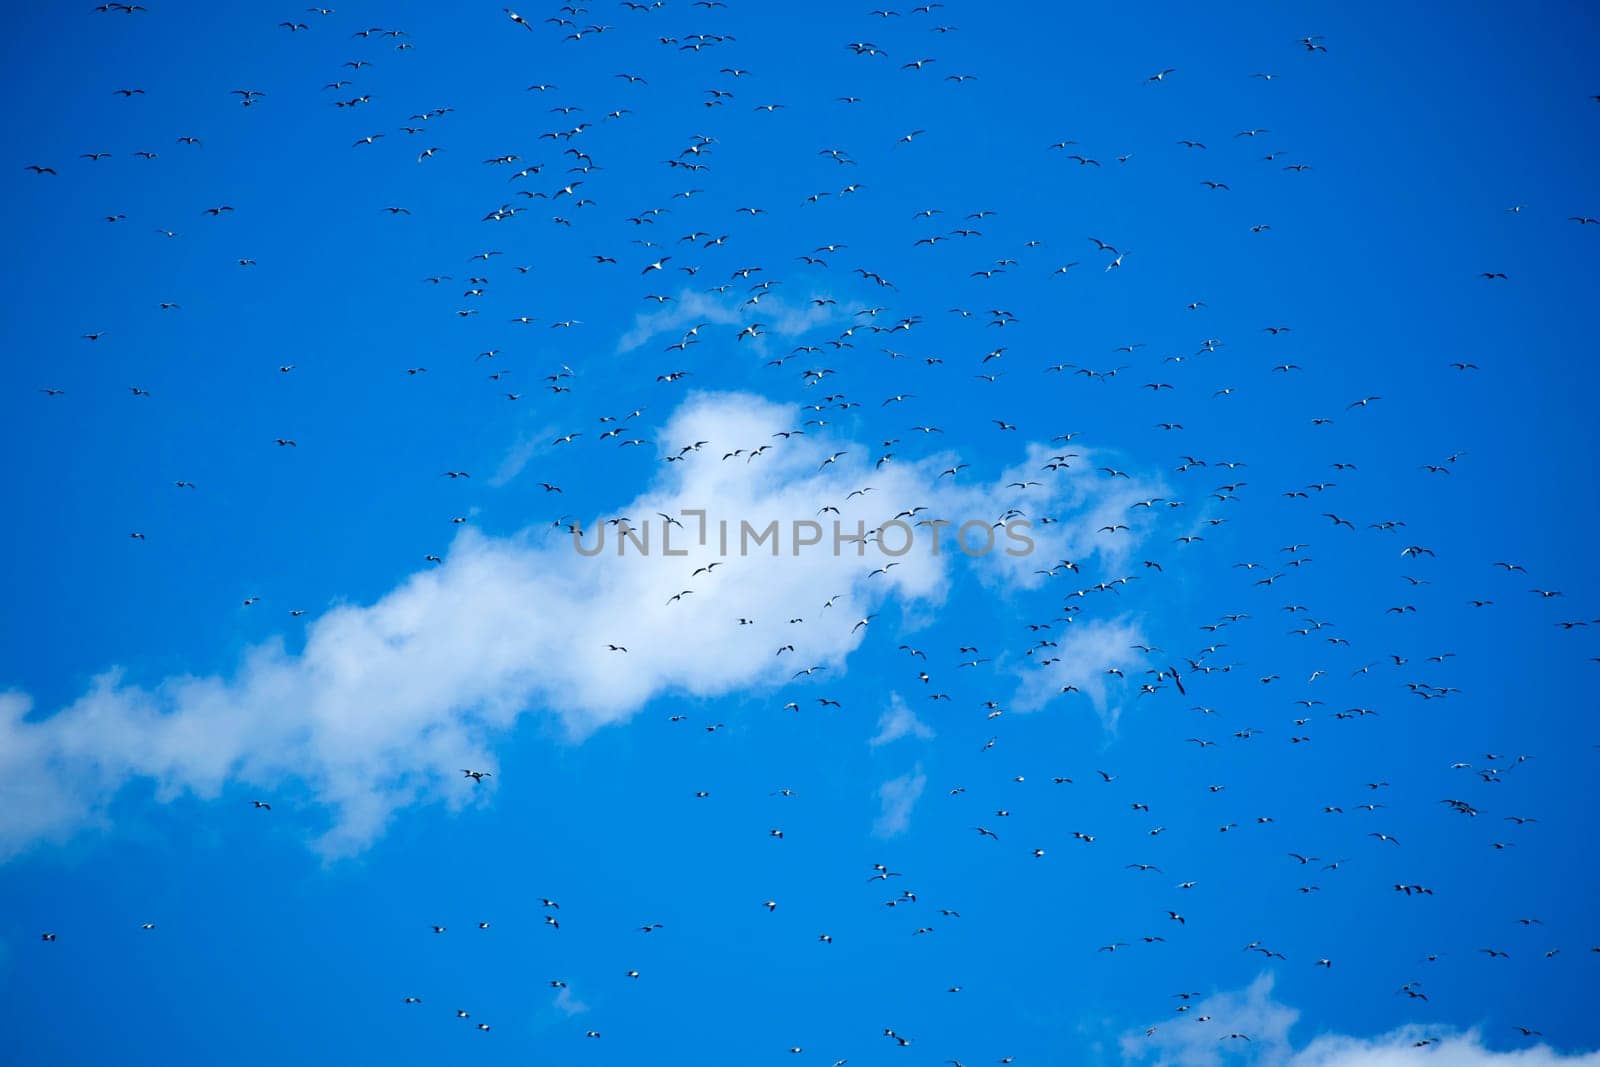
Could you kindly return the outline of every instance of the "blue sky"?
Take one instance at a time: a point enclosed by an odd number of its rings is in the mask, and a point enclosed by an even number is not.
[[[19,7],[1,49],[8,100],[0,439],[8,449],[0,694],[0,1013],[14,1062],[279,1062],[285,1056],[566,1062],[1284,1064],[1597,1064],[1600,1026],[1580,1001],[1599,967],[1592,789],[1597,635],[1591,303],[1600,230],[1595,151],[1595,15],[1581,5],[945,6],[887,16],[839,4],[520,9],[530,30],[495,5],[341,4],[330,15],[154,0],[144,11]],[[814,520],[825,506],[874,528],[892,516],[1032,523],[1032,556],[931,554],[926,526],[896,569],[880,554],[728,555],[580,557],[557,524],[705,509],[714,522]]]

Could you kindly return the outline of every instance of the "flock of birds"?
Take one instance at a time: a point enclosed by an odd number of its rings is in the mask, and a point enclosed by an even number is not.
[[[552,47],[543,65],[552,81],[527,85],[528,98],[549,103],[547,131],[517,134],[515,143],[482,159],[485,186],[495,190],[480,221],[463,236],[459,254],[424,277],[396,278],[398,302],[450,299],[436,311],[441,319],[477,320],[483,347],[460,354],[441,353],[431,358],[436,370],[417,362],[394,370],[416,381],[440,373],[439,361],[455,360],[455,372],[479,375],[488,382],[492,401],[533,406],[537,397],[549,402],[545,412],[572,426],[545,442],[544,457],[563,457],[565,450],[587,450],[575,470],[602,470],[633,450],[669,464],[718,453],[723,463],[755,464],[800,442],[847,426],[850,433],[879,440],[873,470],[910,458],[919,446],[959,452],[963,440],[993,440],[996,434],[1026,434],[1019,419],[993,417],[984,407],[985,390],[1031,377],[1030,390],[1057,389],[1077,381],[1098,386],[1140,376],[1138,391],[1125,401],[1128,415],[1186,443],[1170,476],[1180,488],[1199,487],[1195,501],[1156,495],[1133,503],[1126,518],[1099,527],[1096,537],[1114,539],[1149,533],[1131,573],[1090,575],[1093,560],[1050,560],[1037,568],[1050,605],[1021,623],[1026,640],[1010,649],[1032,668],[1058,665],[1064,635],[1101,611],[1110,613],[1123,590],[1168,580],[1186,554],[1203,551],[1206,538],[1220,539],[1235,504],[1260,490],[1249,482],[1248,462],[1235,456],[1216,456],[1198,441],[1189,444],[1174,414],[1145,408],[1180,392],[1225,404],[1238,388],[1231,378],[1196,384],[1195,374],[1230,342],[1208,335],[1188,352],[1157,357],[1140,342],[1128,343],[1095,364],[1049,361],[1000,343],[974,345],[970,355],[936,355],[935,351],[965,343],[969,330],[1003,338],[1021,322],[1026,309],[1011,311],[1000,293],[1007,276],[1028,273],[1066,285],[1088,271],[1104,278],[1160,255],[1160,250],[1084,234],[1041,233],[1018,247],[977,254],[953,273],[969,301],[951,308],[927,306],[910,287],[902,288],[892,263],[852,262],[853,246],[867,241],[847,233],[832,239],[799,239],[796,226],[781,237],[748,237],[762,216],[780,212],[776,206],[744,203],[738,190],[717,186],[717,167],[729,149],[717,134],[719,113],[737,108],[768,116],[796,106],[789,90],[815,97],[818,88],[762,84],[759,55],[744,55],[736,35],[714,31],[727,4],[719,0],[624,2],[610,15],[569,3],[543,17],[507,9],[484,30],[527,36]],[[1319,730],[1350,729],[1379,716],[1402,717],[1420,705],[1459,700],[1461,690],[1446,680],[1454,653],[1358,648],[1322,610],[1291,593],[1278,604],[1264,598],[1295,586],[1295,578],[1333,538],[1382,539],[1399,573],[1383,576],[1404,590],[1381,614],[1405,618],[1428,602],[1437,610],[1492,613],[1497,603],[1520,597],[1549,607],[1551,629],[1580,634],[1600,622],[1566,600],[1547,575],[1531,574],[1517,561],[1484,559],[1475,587],[1442,602],[1426,589],[1436,581],[1438,555],[1405,519],[1356,515],[1337,504],[1339,485],[1349,479],[1400,477],[1397,472],[1368,472],[1341,460],[1305,483],[1277,490],[1286,503],[1306,506],[1273,554],[1226,563],[1252,599],[1248,609],[1206,617],[1195,640],[1173,651],[1139,644],[1140,668],[1106,667],[1098,674],[1114,700],[1142,708],[1161,701],[1178,725],[1173,741],[1204,755],[1208,750],[1245,745],[1315,746]],[[657,357],[669,361],[642,370],[632,363],[599,370],[574,342],[543,372],[526,372],[515,355],[529,326],[555,332],[565,340],[596,328],[575,318],[537,315],[503,305],[500,293],[533,276],[548,285],[544,295],[559,294],[559,279],[567,271],[605,270],[606,285],[637,300],[646,313],[667,313],[693,296],[699,307],[732,310],[686,320]],[[390,100],[362,89],[368,70],[424,46],[403,29],[355,24],[333,9],[313,7],[277,22],[276,31],[296,37],[332,34],[349,38],[351,57],[323,86],[328,106],[357,117],[365,131],[353,136],[346,150],[362,153],[390,152],[398,141],[407,147],[381,165],[427,169],[442,157],[470,150],[451,137],[452,106],[396,111]],[[708,51],[703,128],[684,132],[675,152],[651,169],[613,163],[595,137],[602,129],[650,120],[652,70],[616,71],[616,94],[603,101],[565,96],[557,84],[568,67],[588,63],[593,38],[639,34],[660,44],[664,62],[707,62],[692,58]],[[651,431],[651,417],[672,407],[686,387],[715,388],[733,360],[749,361],[757,348],[770,393],[804,400],[804,421],[766,441],[658,440]],[[1340,853],[1284,849],[1283,861],[1301,882],[1290,891],[1308,899],[1344,877],[1346,865],[1376,868],[1390,893],[1422,902],[1443,889],[1417,881],[1404,862],[1410,842],[1394,835],[1383,824],[1390,779],[1355,783],[1351,799],[1327,804],[1317,814],[1356,823],[1341,837]],[[850,149],[827,142],[800,148],[831,168],[839,179],[805,196],[795,210],[812,211],[872,189],[884,209],[883,229],[917,227],[907,244],[911,255],[943,254],[941,247],[987,248],[983,230],[1005,207],[918,206],[886,194],[893,177],[884,163],[860,163]],[[1176,872],[1163,863],[1146,862],[1172,824],[1200,821],[1198,812],[1154,812],[1135,795],[1128,795],[1126,828],[1073,829],[1063,845],[1086,848],[1147,846],[1152,851],[1113,865],[1127,877],[1171,880],[1171,904],[1147,931],[1084,946],[1086,957],[1138,952],[1192,929],[1198,915],[1183,903],[1207,875]],[[983,74],[952,68],[941,47],[959,31],[946,4],[934,2],[904,9],[863,12],[872,33],[841,30],[840,47],[864,64],[887,64],[903,77],[936,80],[957,91]],[[1439,816],[1473,823],[1473,838],[1487,853],[1523,847],[1539,819],[1515,805],[1519,779],[1534,772],[1536,752],[1488,752],[1451,764],[1461,783],[1453,796],[1438,799]],[[1231,634],[1280,628],[1289,640],[1320,645],[1324,662],[1285,699],[1277,694],[1298,684],[1271,670],[1234,661],[1229,651]],[[982,847],[1012,850],[1042,862],[1054,847],[1014,832],[1010,800],[972,805],[968,832]],[[1317,34],[1285,41],[1273,71],[1238,71],[1237,78],[1257,80],[1269,93],[1281,77],[1313,78],[1336,57],[1336,46]],[[1036,476],[1008,484],[1020,503],[997,518],[997,526],[1027,515],[1028,494],[1072,470],[1087,443],[1072,432],[1051,433],[1051,454]],[[595,236],[596,245],[580,265],[543,260],[537,242],[502,226],[542,214],[552,228]],[[1039,166],[1064,164],[1101,171],[1138,165],[1137,153],[1098,149],[1062,138],[1038,144]],[[941,653],[900,642],[888,674],[902,674],[937,706],[953,701],[933,658]],[[1235,347],[1268,348],[1260,373],[1274,378],[1307,373],[1293,352],[1294,327],[1271,320]],[[1247,698],[1265,716],[1285,702],[1291,710],[1266,731],[1213,704],[1220,685],[1237,685],[1241,678],[1260,695]],[[1393,401],[1368,393],[1304,415],[1309,432],[1337,433],[1346,420]],[[600,392],[602,378],[656,390],[655,400],[622,403],[600,415],[588,410],[583,391]],[[910,874],[880,863],[859,874],[872,883],[898,887],[886,905],[897,914],[918,906]],[[57,179],[68,167],[99,168],[116,154],[88,144],[78,160],[31,160],[21,165],[42,183]],[[1172,1019],[1159,1027],[1197,1027],[1212,1020],[1190,1010],[1202,993],[1162,990],[1153,998]],[[1291,958],[1271,939],[1253,939],[1242,947],[1267,963],[1328,969],[1341,965],[1337,954]],[[1254,164],[1267,166],[1284,181],[1312,180],[1317,165],[1276,147],[1256,153]],[[978,676],[1004,652],[983,642],[961,644],[953,655],[954,670]],[[1121,788],[1119,773],[1092,767],[1052,777],[1051,787]],[[881,363],[899,384],[882,396],[845,392],[840,382],[868,376],[863,366]],[[932,125],[885,133],[882,146],[892,153],[921,151],[940,131]],[[1470,452],[1442,450],[1436,458],[1415,466],[1430,478],[1444,478],[1468,469]],[[1532,950],[1551,960],[1560,954],[1600,953],[1600,943],[1589,945],[1554,932]],[[1128,79],[1145,82],[1151,94],[1172,91],[1185,75],[1184,67],[1163,67]],[[1275,823],[1280,813],[1263,812],[1204,827],[1215,833],[1238,834]],[[242,109],[272,108],[279,86],[233,88],[231,95]],[[1243,123],[1225,133],[1233,145],[1279,144],[1277,132]],[[1452,948],[1493,961],[1509,955],[1505,938],[1485,932],[1481,942]],[[797,695],[781,705],[788,713],[841,707],[836,695]],[[160,14],[143,4],[105,3],[93,10],[107,17],[155,18]],[[869,97],[841,86],[828,105],[861,113],[872,107]],[[935,404],[938,391],[954,389],[964,399],[939,413],[903,417],[900,411]],[[766,316],[772,306],[814,316],[799,335]],[[79,333],[84,345],[114,346],[118,324],[96,324]],[[197,219],[219,221],[253,209],[219,201],[196,209]],[[931,936],[939,924],[961,918],[955,908],[944,908],[913,925],[912,936]],[[450,462],[437,476],[471,491],[486,480]],[[71,405],[75,391],[54,382],[39,382],[40,403]],[[169,138],[177,152],[203,151],[204,131],[176,130]],[[719,581],[720,560],[696,568],[674,603],[694,592],[693,583]],[[1209,193],[1234,195],[1237,181],[1221,168],[1198,184]],[[462,788],[487,789],[494,786],[495,770],[462,767]],[[795,686],[823,685],[829,677],[824,664],[810,664],[792,673]],[[372,203],[371,213],[399,221],[421,210],[403,203]],[[660,20],[682,13],[704,23],[691,32],[662,33]],[[848,609],[853,590],[825,590],[816,610]],[[1424,982],[1410,978],[1393,994],[1415,1003],[1429,1000]],[[542,922],[554,934],[562,928],[560,904],[542,897]],[[1219,154],[1203,140],[1177,139],[1186,156],[1209,159]],[[987,699],[976,710],[988,731],[1005,711],[1002,701]],[[1439,376],[1478,374],[1478,362],[1441,360]],[[447,1010],[479,1031],[490,1032],[495,1023],[453,1004]],[[551,461],[549,480],[535,482],[545,499],[567,494]],[[1414,706],[1359,688],[1381,677]],[[1510,917],[1504,930],[1541,931],[1544,924],[1536,915]],[[1504,1029],[1527,1040],[1545,1036],[1533,1020],[1520,1020]],[[116,90],[117,106],[135,106],[147,90],[132,84]],[[896,501],[884,514],[902,518],[918,522],[921,505]],[[774,651],[804,664],[804,639],[796,635]],[[785,304],[785,293],[825,283],[834,288],[799,302]],[[261,447],[310,451],[288,430]],[[889,1046],[911,1047],[913,1037],[890,1025],[880,1037]],[[888,571],[896,563],[870,559],[861,566],[863,582]],[[869,640],[879,612],[862,612],[851,628]],[[125,386],[130,401],[159,403],[152,390],[134,382]],[[1485,268],[1477,276],[1485,287],[1509,284],[1507,272]],[[1108,485],[1131,474],[1109,463],[1094,472]],[[433,1006],[436,998],[396,991],[395,998],[409,1006]],[[939,473],[940,480],[969,478],[967,462],[956,462]],[[1222,1045],[1252,1042],[1251,1033],[1231,1031],[1214,1035]],[[550,526],[580,533],[581,519],[562,513]],[[951,803],[966,802],[966,786],[953,781],[944,789]],[[301,373],[298,363],[286,359],[270,372],[282,378]],[[450,927],[422,920],[418,933],[447,937]],[[1182,307],[1201,323],[1209,305],[1197,298]],[[442,546],[419,556],[428,567],[445,563]],[[258,260],[242,251],[230,266],[253,271]],[[827,453],[818,470],[826,471],[849,453],[843,450]],[[107,226],[133,226],[125,212],[104,215]],[[741,606],[739,624],[750,624],[763,605]],[[802,216],[807,232],[827,225],[826,215]],[[601,234],[631,233],[627,242],[600,246]],[[158,151],[143,149],[131,154],[146,163],[165,159]],[[606,641],[606,651],[625,658],[631,649],[619,641]],[[1579,210],[1569,219],[1580,230],[1597,221]],[[178,478],[171,485],[185,492],[204,492],[193,481]],[[619,214],[611,202],[624,196],[640,206]],[[1085,699],[1070,683],[1057,694],[1062,700]],[[1273,225],[1261,220],[1248,228],[1263,240]],[[772,913],[782,906],[776,898],[750,902]],[[161,302],[162,313],[182,314],[180,300]],[[472,521],[464,509],[449,520],[457,528]],[[822,929],[815,941],[826,950],[835,936]],[[270,798],[250,801],[264,815],[273,809]],[[156,227],[160,240],[177,240],[180,232]],[[637,928],[643,936],[664,928],[654,921]],[[618,970],[630,983],[642,980],[638,970]],[[1220,780],[1205,791],[1213,797],[1228,788]],[[997,747],[998,733],[982,743],[982,753]],[[614,515],[607,524],[626,527],[631,519]],[[135,528],[125,536],[145,542],[147,532]],[[600,1040],[602,1030],[585,1027],[584,1037]],[[786,1050],[799,1057],[806,1046],[793,1043]],[[721,722],[704,725],[707,734],[725,728]],[[697,788],[694,798],[708,800],[712,791]],[[772,827],[769,837],[782,841],[784,829]],[[671,723],[687,723],[687,714],[674,713]],[[57,931],[49,930],[40,939],[56,943]],[[548,981],[553,990],[567,988],[560,978]],[[766,95],[754,97],[745,88],[754,84]],[[370,264],[371,270],[393,270],[393,264]],[[1168,535],[1164,545],[1155,540],[1152,529]],[[253,594],[242,602],[248,607],[263,599]],[[305,616],[306,608],[293,607],[290,616]],[[939,166],[932,155],[918,165]],[[756,240],[776,245],[758,251]]]

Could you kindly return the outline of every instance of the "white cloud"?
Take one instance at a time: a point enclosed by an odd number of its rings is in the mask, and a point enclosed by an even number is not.
[[[889,707],[880,716],[877,734],[868,742],[871,747],[878,747],[906,737],[914,737],[925,741],[934,737],[932,729],[922,722],[898,694],[892,694]]]
[[[1284,1063],[1289,1052],[1289,1032],[1300,1013],[1272,999],[1273,975],[1264,972],[1244,991],[1219,993],[1187,1003],[1190,1010],[1153,1026],[1123,1036],[1121,1046],[1125,1063],[1161,1067],[1211,1067],[1224,1062],[1224,1054],[1234,1063],[1239,1054],[1254,1058],[1245,1062]],[[1246,1034],[1249,1042],[1225,1038],[1230,1033]]]
[[[147,687],[109,670],[71,704],[40,717],[23,694],[0,694],[0,857],[107,819],[119,789],[135,779],[152,781],[160,798],[218,796],[226,785],[269,792],[288,780],[302,784],[331,815],[318,849],[330,857],[358,851],[381,833],[395,810],[428,799],[459,807],[493,791],[495,779],[474,785],[460,769],[496,769],[491,745],[526,710],[549,709],[574,740],[627,717],[661,694],[715,695],[826,683],[873,631],[855,624],[892,600],[911,612],[936,612],[958,566],[1001,588],[1042,582],[1031,570],[1065,552],[1114,560],[1126,549],[1084,531],[1131,488],[1101,480],[1088,458],[1024,492],[939,478],[941,459],[874,467],[871,446],[816,434],[778,439],[798,422],[797,412],[744,394],[691,395],[663,428],[662,442],[710,441],[683,461],[665,464],[655,483],[619,511],[639,525],[651,520],[651,554],[579,556],[570,538],[544,528],[501,539],[463,528],[442,565],[414,574],[371,605],[337,607],[311,623],[299,654],[274,639],[250,650],[230,677],[170,677]],[[988,524],[1013,504],[1063,521],[1035,528],[1036,552],[1027,558],[994,552],[980,560],[928,552],[928,528],[913,528],[918,544],[895,562],[873,547],[833,554],[827,533],[822,545],[791,555],[792,520],[814,518],[821,504],[837,506],[844,529],[875,528],[899,511],[922,505],[921,515]],[[1136,639],[1130,622],[1075,628],[1062,648],[1089,665],[1113,656],[1117,644]],[[660,512],[673,514],[705,508],[712,532],[705,547],[695,543],[694,528],[673,530],[675,557],[662,555]],[[780,523],[781,555],[737,555],[740,520]],[[733,552],[708,575],[691,572],[717,560],[717,522],[731,522]],[[723,453],[774,446],[752,461]],[[811,680],[792,682],[795,669],[825,667]]]
[[[1138,685],[1148,680],[1143,674],[1146,663],[1131,646],[1140,642],[1142,633],[1132,619],[1125,616],[1114,619],[1088,622],[1057,622],[1050,638],[1057,647],[1038,649],[1024,672],[1013,701],[1014,711],[1033,711],[1056,699],[1088,700],[1108,729],[1116,729],[1125,700],[1137,700]],[[1122,677],[1106,673],[1111,667],[1124,672]],[[1062,693],[1068,686],[1076,688],[1078,694]]]
[[[585,1013],[589,1010],[588,1005],[573,995],[569,987],[562,985],[553,1000],[554,1006],[569,1017]]]
[[[1252,1067],[1600,1067],[1600,1051],[1563,1054],[1541,1043],[1523,1048],[1493,1051],[1485,1046],[1478,1030],[1462,1032],[1413,1024],[1370,1039],[1323,1033],[1300,1045],[1289,1035],[1301,1013],[1274,1000],[1272,974],[1262,974],[1244,991],[1219,993],[1189,1002],[1188,1013],[1124,1035],[1121,1040],[1122,1061],[1131,1067],[1210,1067],[1221,1064],[1248,1064]],[[1248,1041],[1226,1038],[1233,1033],[1247,1035]]]
[[[762,323],[768,333],[783,338],[792,338],[829,323],[850,317],[835,304],[815,304],[812,298],[827,299],[826,293],[808,293],[801,297],[792,297],[773,289],[762,295],[755,305],[745,303],[753,294],[747,292],[712,294],[685,288],[679,290],[673,301],[636,316],[633,326],[620,337],[617,348],[619,355],[634,351],[653,338],[668,337],[676,344],[687,330],[703,323],[732,334],[753,323]],[[698,339],[703,343],[709,332]]]
[[[548,424],[543,424],[530,431],[525,431],[504,457],[487,482],[492,487],[501,487],[516,479],[536,456],[542,455],[552,447],[550,442],[558,432]]]
[[[873,833],[882,838],[893,837],[903,833],[908,829],[912,812],[925,789],[927,780],[919,764],[911,772],[883,783],[877,791],[881,806],[881,812],[875,823]]]
[[[1363,1039],[1325,1035],[1317,1038],[1288,1061],[1287,1067],[1597,1067],[1600,1063],[1600,1051],[1561,1053],[1541,1043],[1532,1047],[1512,1050],[1492,1050],[1485,1047],[1478,1031],[1440,1036],[1436,1028],[1409,1026],[1375,1039]]]

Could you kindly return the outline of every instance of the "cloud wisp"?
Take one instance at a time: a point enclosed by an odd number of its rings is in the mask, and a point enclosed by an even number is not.
[[[880,814],[873,827],[873,834],[880,838],[891,838],[905,833],[909,828],[912,813],[927,784],[926,776],[919,764],[908,773],[882,783],[877,792],[881,807]]]
[[[1301,1014],[1273,998],[1274,976],[1265,972],[1243,990],[1219,993],[1191,1002],[1185,1016],[1124,1034],[1120,1043],[1123,1063],[1131,1067],[1219,1067],[1223,1064],[1245,1064],[1254,1067],[1600,1067],[1600,1051],[1562,1053],[1540,1042],[1523,1048],[1498,1050],[1487,1047],[1479,1030],[1459,1031],[1414,1023],[1371,1038],[1321,1033],[1301,1044],[1290,1035]]]
[[[869,746],[876,748],[910,736],[920,740],[930,740],[934,735],[933,731],[909,708],[898,694],[892,694],[889,707],[880,716],[877,733],[869,742]]]
[[[720,329],[741,328],[760,323],[763,333],[751,336],[758,345],[763,334],[786,339],[797,337],[822,326],[841,321],[849,317],[823,294],[812,294],[799,303],[786,296],[761,294],[755,304],[746,293],[715,297],[702,291],[684,288],[667,304],[654,311],[637,315],[633,324],[618,340],[617,354],[626,354],[636,350],[652,339],[670,336],[675,343],[683,338],[686,332],[698,326],[714,326]]]

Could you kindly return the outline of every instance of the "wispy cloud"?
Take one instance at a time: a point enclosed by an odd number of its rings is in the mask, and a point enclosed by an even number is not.
[[[906,737],[913,737],[924,740],[932,739],[933,730],[921,721],[898,694],[892,694],[889,707],[880,716],[877,733],[868,743],[873,747],[878,747]]]
[[[919,763],[911,772],[883,783],[877,793],[881,807],[880,814],[874,825],[873,833],[880,838],[894,837],[904,833],[909,827],[912,812],[925,789],[927,780]]]
[[[851,316],[835,304],[814,302],[828,299],[826,292],[809,292],[803,295],[784,294],[771,289],[754,304],[747,303],[754,294],[742,290],[719,294],[683,288],[679,290],[672,301],[653,311],[639,314],[630,328],[618,339],[617,352],[625,355],[655,338],[670,337],[672,342],[680,340],[686,331],[702,324],[733,332],[755,323],[762,323],[766,332],[785,339],[794,338],[822,326],[847,320]]]
[[[1487,1047],[1479,1030],[1460,1031],[1414,1023],[1371,1038],[1322,1033],[1301,1044],[1290,1037],[1301,1013],[1273,999],[1273,975],[1264,973],[1242,991],[1218,993],[1191,1003],[1188,1014],[1125,1034],[1120,1043],[1123,1062],[1131,1067],[1216,1067],[1222,1063],[1267,1067],[1600,1067],[1600,1051],[1562,1053],[1542,1043],[1518,1049],[1497,1050]]]
[[[1562,1053],[1542,1043],[1529,1048],[1510,1050],[1494,1050],[1484,1046],[1481,1034],[1475,1030],[1458,1034],[1440,1034],[1439,1028],[1418,1025],[1404,1027],[1377,1038],[1365,1039],[1334,1035],[1321,1035],[1290,1058],[1284,1067],[1456,1067],[1597,1067],[1600,1063],[1600,1051]]]
[[[1245,1062],[1284,1064],[1290,1055],[1289,1033],[1300,1013],[1273,999],[1274,977],[1265,972],[1242,991],[1218,993],[1192,1003],[1186,1014],[1122,1036],[1121,1047],[1125,1063],[1153,1067],[1215,1067],[1225,1062],[1237,1062],[1240,1055],[1252,1057]],[[1248,1040],[1227,1038],[1232,1033],[1244,1034]]]
[[[1019,668],[1019,684],[1012,699],[1014,710],[1021,712],[1037,710],[1055,701],[1088,701],[1109,731],[1116,729],[1126,700],[1135,699],[1146,665],[1132,646],[1141,642],[1142,632],[1133,620],[1124,617],[1083,623],[1058,621],[1052,637],[1054,647],[1038,648],[1029,665]]]
[[[551,447],[550,442],[557,431],[547,423],[524,432],[506,454],[487,482],[491,487],[500,488],[515,480],[535,457],[544,453]]]
[[[574,995],[569,987],[563,986],[559,990],[553,1000],[554,1006],[566,1015],[570,1017],[585,1013],[589,1010],[588,1005]]]

